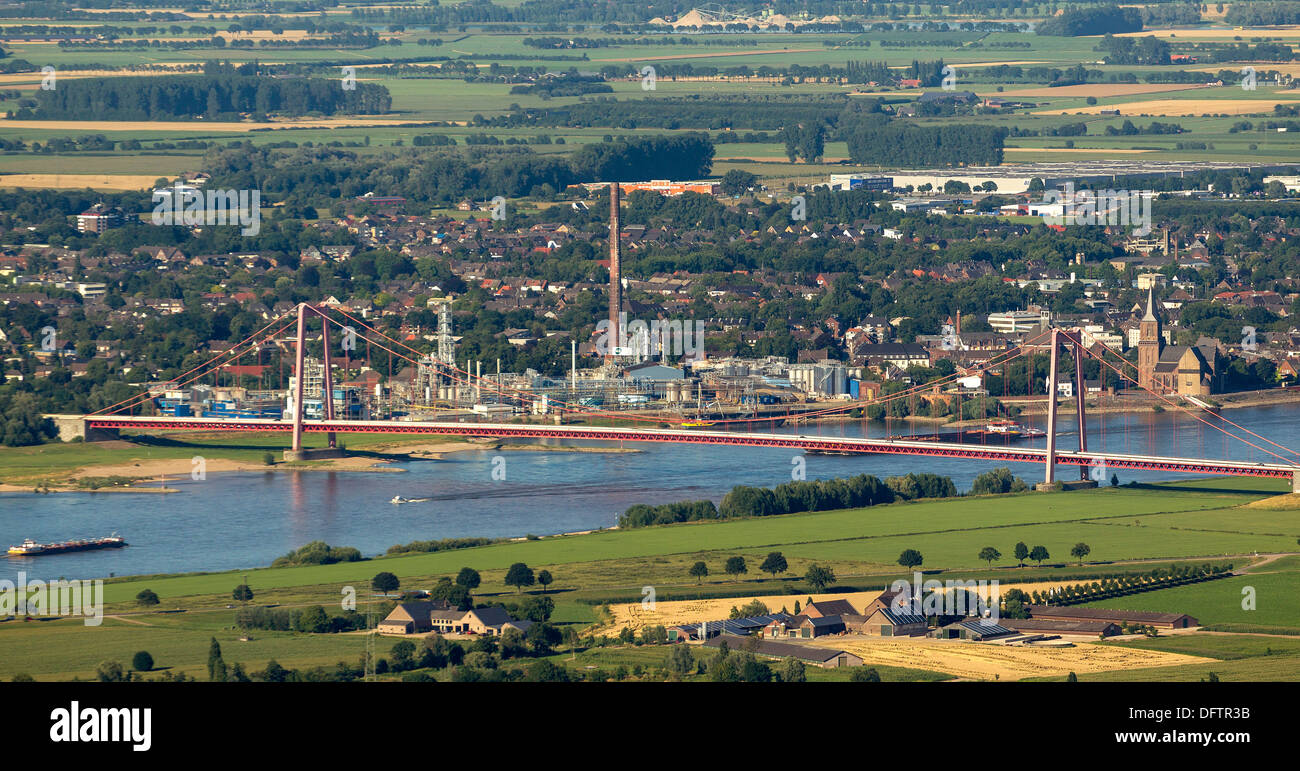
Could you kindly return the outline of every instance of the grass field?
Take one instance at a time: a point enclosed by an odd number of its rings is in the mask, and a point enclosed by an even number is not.
[[[1295,589],[1300,583],[1300,571],[1295,566],[1270,564],[1261,567],[1259,572],[1205,583],[1162,590],[1133,596],[1090,603],[1090,607],[1185,613],[1192,615],[1203,625],[1231,624],[1233,629],[1244,630],[1258,627],[1276,629],[1289,628],[1300,634],[1300,596]],[[1253,609],[1249,602],[1253,598]]]
[[[343,564],[202,575],[133,577],[109,580],[105,586],[108,615],[101,628],[87,628],[72,620],[0,623],[0,678],[24,671],[38,677],[88,676],[98,661],[109,658],[125,661],[138,649],[148,649],[162,665],[198,673],[205,664],[207,640],[214,635],[232,651],[225,658],[260,669],[269,657],[295,668],[356,661],[362,642],[354,636],[259,633],[252,642],[240,642],[228,606],[231,588],[247,578],[261,604],[337,606],[342,586],[365,586],[380,569],[397,573],[406,588],[422,588],[468,564],[484,577],[477,598],[512,601],[521,596],[504,584],[505,568],[518,561],[550,570],[557,579],[549,594],[556,602],[555,622],[585,628],[599,620],[601,603],[633,601],[646,583],[656,586],[662,599],[693,596],[798,595],[810,590],[799,578],[722,577],[721,562],[738,553],[756,565],[768,551],[783,551],[796,577],[814,561],[835,567],[843,587],[879,587],[905,572],[892,563],[901,547],[917,548],[927,556],[924,568],[952,578],[996,578],[1003,582],[1054,582],[1168,566],[1170,560],[1238,550],[1238,554],[1284,548],[1281,537],[1253,532],[1271,532],[1284,513],[1238,508],[1243,503],[1262,499],[1275,484],[1242,480],[1240,485],[1217,480],[1204,483],[898,504],[873,508],[557,537]],[[1204,621],[1300,627],[1300,608],[1293,592],[1300,556],[1271,561],[1250,575],[1123,598],[1122,608],[1187,611]],[[906,651],[872,650],[873,663],[906,668],[915,666],[965,677],[1034,677],[1088,669],[1071,656],[1038,652],[1010,657],[982,648],[979,664],[955,648],[926,653],[927,665],[906,658]],[[1033,543],[1040,536],[1057,556],[1082,537],[1091,541],[1095,556],[1117,561],[1157,555],[1162,561],[1017,569],[1009,558],[991,569],[975,558],[982,545],[995,544],[1007,555],[1017,539]],[[1195,670],[1207,655],[1203,649],[1163,651],[1195,656],[1194,660],[1090,654],[1081,659],[1092,668],[1161,666],[1170,660]],[[1173,530],[1163,520],[1176,517],[1232,518],[1242,513],[1252,517],[1232,532]],[[131,599],[145,587],[161,595],[164,613],[139,611]],[[1244,585],[1256,588],[1259,610],[1250,615],[1233,609]],[[697,558],[714,567],[715,574],[699,587],[685,572]],[[1252,560],[1240,556],[1231,561],[1240,566]]]
[[[871,509],[828,512],[548,538],[458,551],[385,558],[384,567],[403,577],[427,577],[452,573],[467,564],[481,571],[503,570],[515,561],[550,566],[599,562],[607,566],[622,560],[638,560],[632,568],[606,573],[601,582],[641,586],[645,576],[669,577],[644,560],[664,560],[664,567],[682,571],[677,582],[686,582],[685,566],[707,553],[716,570],[725,557],[738,554],[759,562],[768,551],[780,550],[793,560],[791,570],[800,572],[815,560],[865,572],[895,572],[894,560],[905,547],[928,553],[925,567],[983,567],[976,555],[983,546],[997,543],[1005,555],[1018,539],[1031,543],[1035,534],[1045,536],[1044,544],[1061,560],[1079,537],[1078,526],[1064,523],[1101,518],[1108,508],[1118,517],[1137,511],[1154,512],[1187,509],[1212,509],[1254,498],[1254,493],[1192,492],[1174,497],[1159,489],[1119,489],[1055,496],[1045,505],[1041,497],[983,498],[892,505]],[[1151,531],[1138,527],[1099,529],[1094,555],[1114,560],[1225,554],[1224,540],[1220,534],[1191,535],[1164,543],[1153,540]],[[232,576],[220,574],[112,582],[106,587],[109,603],[126,601],[147,585],[165,599],[228,591]],[[267,588],[363,582],[376,570],[366,562],[343,565],[254,571],[249,579]],[[1233,544],[1238,552],[1284,548],[1285,541],[1265,536],[1241,536]]]

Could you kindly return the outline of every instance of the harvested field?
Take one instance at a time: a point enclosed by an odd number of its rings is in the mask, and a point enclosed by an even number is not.
[[[1300,64],[1294,63],[1260,62],[1234,62],[1232,63],[1189,68],[1193,71],[1216,73],[1225,69],[1239,73],[1242,68],[1248,64],[1253,67],[1261,74],[1268,71],[1276,71],[1293,77],[1300,76]]]
[[[866,665],[876,664],[924,669],[949,673],[961,678],[980,680],[1017,680],[1028,677],[1057,676],[1071,672],[1082,673],[1210,663],[1212,659],[1173,653],[1084,643],[1071,647],[1006,646],[998,644],[924,638],[881,638],[857,635],[819,637],[814,644],[824,647],[846,650],[862,657]]]
[[[1021,66],[1045,64],[1050,64],[1051,62],[1043,60],[1016,60],[1014,61],[993,61],[989,62],[981,61],[976,62],[956,63],[950,65],[955,69],[999,66]],[[904,67],[898,66],[891,69],[901,69]]]
[[[81,79],[97,77],[115,77],[158,76],[166,74],[154,71],[108,70],[59,70],[56,78],[60,80],[71,79]],[[40,84],[45,75],[39,72],[0,74],[0,85],[13,86],[30,85],[35,86]],[[177,68],[190,67],[195,65],[175,64],[159,64],[154,66]]]
[[[159,175],[76,174],[0,174],[0,188],[12,188],[85,189],[117,191],[141,190],[151,188]]]
[[[1300,493],[1289,493],[1259,500],[1244,505],[1240,508],[1268,510],[1293,510],[1300,509]]]
[[[1057,87],[1053,88],[1047,87],[1027,88],[1000,92],[980,91],[981,95],[1004,97],[1041,97],[1081,98],[1092,97],[1102,98],[1189,90],[1204,87],[1198,84],[1174,84],[1140,83],[1134,84],[1112,83],[1097,83]]]
[[[792,612],[795,601],[805,605],[810,595],[815,601],[838,599],[848,600],[855,608],[860,609],[880,595],[879,591],[857,593],[780,595],[663,602],[657,602],[654,610],[645,609],[638,603],[609,606],[613,617],[612,623],[597,630],[597,634],[617,634],[625,625],[637,631],[647,626],[661,625],[670,626],[728,619],[731,607],[737,607],[757,599],[761,601],[773,612],[780,611],[783,606]]]
[[[1259,114],[1271,114],[1275,103],[1296,103],[1296,100],[1238,99],[1208,99],[1202,100],[1184,99],[1161,99],[1126,103],[1117,105],[1096,105],[1073,108],[1069,110],[1039,110],[1032,114],[1041,115],[1100,114],[1101,110],[1120,109],[1121,116],[1128,117],[1143,115],[1154,116],[1248,115]]]
[[[795,602],[805,605],[810,595],[815,601],[846,600],[860,611],[880,595],[879,591],[853,593],[777,595],[657,602],[654,610],[645,609],[638,603],[610,605],[613,622],[596,630],[597,634],[615,634],[625,626],[637,631],[647,626],[661,625],[670,626],[728,619],[732,607],[737,607],[756,600],[763,602],[771,612],[778,612],[784,607],[791,613]],[[1013,583],[1002,581],[998,588],[1003,592],[1014,588],[1030,593],[1060,586],[1060,582],[1037,582]],[[986,597],[990,586],[980,593]]]
[[[1300,37],[1300,25],[1281,25],[1265,27],[1255,27],[1240,29],[1232,28],[1153,30],[1143,30],[1139,32],[1119,33],[1114,37],[1144,37],[1153,36],[1163,38],[1185,39],[1192,38],[1231,40],[1236,37],[1247,39],[1254,37]]]

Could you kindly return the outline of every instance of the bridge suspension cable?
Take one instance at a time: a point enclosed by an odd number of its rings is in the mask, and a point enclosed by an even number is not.
[[[803,418],[824,416],[910,397],[918,393],[969,376],[954,372],[949,375],[870,400],[856,402],[845,405],[802,413],[798,417]],[[532,392],[505,386],[461,369],[454,364],[444,364],[442,368],[465,375],[464,380],[447,373],[454,381],[476,386],[503,396],[509,395],[524,401],[532,402],[540,398]],[[654,423],[663,422],[660,418],[607,412],[552,399],[550,403],[559,405],[569,412],[616,419]],[[1013,349],[998,354],[973,371],[983,373],[994,367],[1028,354],[1026,348],[1051,333],[1044,331]],[[330,309],[388,341],[422,357],[426,354],[380,331],[340,309],[335,307]],[[716,424],[743,423],[747,424],[786,420],[787,415],[760,417],[722,419],[710,422]],[[413,364],[418,362],[383,346],[378,347]],[[347,327],[335,319],[329,319],[341,327]]]
[[[1221,432],[1227,437],[1235,439],[1291,465],[1297,465],[1294,461],[1258,445],[1226,429],[1207,420],[1199,414],[1158,392],[1143,385],[1127,373],[1104,359],[1103,354],[1108,351],[1117,356],[1119,355],[1106,347],[1102,355],[1096,354],[1076,339],[1075,344],[1080,346],[1085,353],[1113,371],[1120,377],[1136,385],[1142,390],[1207,426]],[[1267,443],[1298,457],[1300,453],[1241,426],[1219,414],[1210,412],[1217,418]],[[1123,360],[1126,365],[1133,366],[1131,362]]]
[[[269,336],[273,337],[294,322],[294,318],[283,315],[273,319],[261,328],[225,351],[218,353],[206,361],[190,369],[168,382],[176,382],[177,386],[186,385],[208,374],[213,366],[222,366],[222,359],[229,357],[239,358],[235,354],[242,355],[246,351],[240,351],[240,347],[263,336],[264,332],[278,321],[285,321]],[[111,414],[122,409],[129,409],[151,398],[151,390],[147,389],[128,398],[90,413],[90,415]],[[181,380],[192,373],[197,373],[192,377]]]

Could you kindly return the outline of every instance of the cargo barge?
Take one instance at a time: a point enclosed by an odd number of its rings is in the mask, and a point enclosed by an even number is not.
[[[107,537],[40,544],[28,538],[21,545],[8,547],[8,556],[35,556],[100,549],[125,547],[127,543],[124,538],[116,535]]]

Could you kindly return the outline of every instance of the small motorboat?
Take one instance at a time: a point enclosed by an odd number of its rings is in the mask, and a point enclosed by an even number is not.
[[[399,495],[397,495],[391,499],[390,503],[395,504],[401,504],[410,502],[410,500]]]

